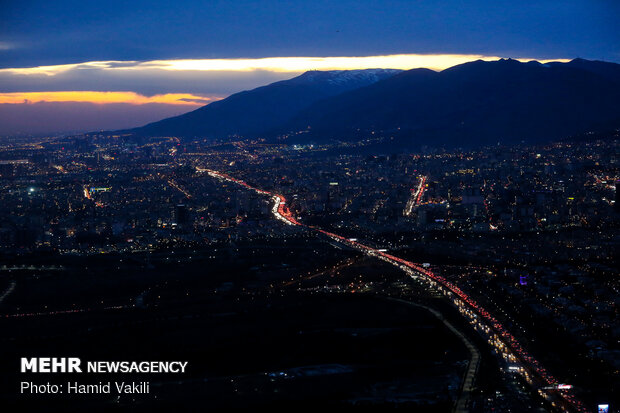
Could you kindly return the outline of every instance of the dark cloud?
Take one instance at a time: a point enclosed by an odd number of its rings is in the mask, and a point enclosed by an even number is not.
[[[0,42],[10,46],[0,51],[0,66],[18,67],[98,60],[135,60],[285,56],[370,55],[404,53],[469,53],[490,55],[543,57],[552,56],[619,59],[620,45],[619,29],[620,3],[616,0],[522,0],[453,0],[431,1],[389,0],[328,0],[296,1],[218,0],[202,1],[178,0],[172,3],[166,0],[108,0],[104,2],[65,0],[31,0],[27,1],[3,1],[0,10]]]
[[[195,99],[185,98],[181,98],[180,101],[189,102],[200,104],[203,104],[201,105],[207,104],[211,102],[211,100],[207,99]]]
[[[83,66],[50,76],[44,74],[30,75],[21,75],[5,71],[0,71],[0,92],[69,91],[132,91],[147,96],[166,93],[191,93],[210,96],[226,96],[239,91],[250,89],[280,80],[291,78],[300,73],[293,73],[273,72],[262,70],[242,72],[222,71],[178,71],[154,69],[126,70],[106,70]]]

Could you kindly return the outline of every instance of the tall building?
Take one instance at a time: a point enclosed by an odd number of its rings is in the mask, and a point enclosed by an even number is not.
[[[614,203],[614,208],[617,210],[615,211],[620,213],[620,191],[618,191],[618,186],[620,183],[620,179],[618,179],[617,178],[615,187],[616,189],[616,199]]]
[[[172,221],[178,225],[183,226],[189,223],[189,214],[187,208],[185,204],[178,204],[174,207],[173,212]]]
[[[342,205],[341,193],[340,188],[338,182],[330,182],[327,190],[326,211],[333,211],[339,209]]]

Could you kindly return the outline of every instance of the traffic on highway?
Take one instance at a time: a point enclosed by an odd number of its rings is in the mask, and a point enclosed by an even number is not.
[[[289,210],[284,196],[253,187],[244,181],[214,170],[198,169],[199,172],[206,172],[214,178],[235,183],[258,193],[270,196],[274,202],[272,213],[276,219],[288,225],[300,226],[317,232],[336,242],[357,250],[369,256],[378,258],[399,268],[410,276],[424,281],[432,288],[436,289],[452,302],[478,333],[482,335],[505,362],[507,374],[518,374],[555,408],[560,411],[588,412],[584,405],[570,393],[572,386],[562,383],[554,377],[531,355],[522,347],[518,341],[498,320],[455,284],[419,264],[397,257],[386,252],[363,244],[354,239],[347,238],[320,228],[301,223]],[[415,198],[417,203],[426,181],[422,178]]]

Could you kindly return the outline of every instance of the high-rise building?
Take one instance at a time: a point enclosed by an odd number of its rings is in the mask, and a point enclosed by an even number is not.
[[[620,212],[620,191],[618,191],[618,185],[620,185],[620,179],[618,179],[617,178],[615,187],[616,189],[616,198],[614,203],[614,207],[616,210],[616,212]]]
[[[185,204],[178,204],[174,207],[173,211],[172,222],[178,224],[176,225],[182,226],[186,225],[189,221],[189,214],[187,208]]]

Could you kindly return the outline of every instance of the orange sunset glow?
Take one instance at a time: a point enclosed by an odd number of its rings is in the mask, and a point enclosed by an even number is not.
[[[214,96],[202,96],[186,93],[177,93],[161,94],[150,96],[146,96],[133,92],[126,91],[116,92],[94,91],[60,91],[56,92],[26,92],[0,93],[0,104],[16,104],[46,102],[86,102],[98,104],[123,103],[138,105],[153,103],[190,106],[203,105],[222,98]]]

